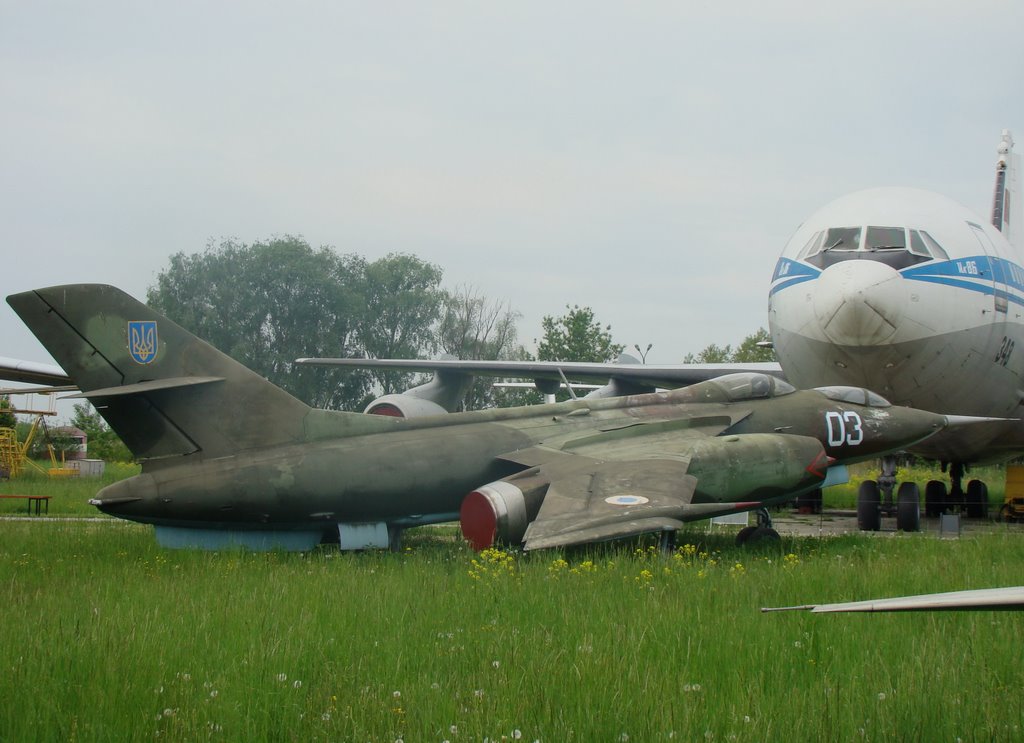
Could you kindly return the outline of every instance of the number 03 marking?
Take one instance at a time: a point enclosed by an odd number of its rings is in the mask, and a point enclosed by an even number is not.
[[[842,413],[835,411],[829,411],[825,413],[826,426],[828,434],[828,442],[830,446],[837,446],[846,445],[855,446],[861,444],[864,439],[864,434],[862,420],[856,412],[848,411]]]

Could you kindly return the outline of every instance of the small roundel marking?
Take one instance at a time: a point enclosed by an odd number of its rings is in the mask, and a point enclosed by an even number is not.
[[[649,499],[643,496],[627,495],[619,495],[617,496],[612,496],[605,499],[605,502],[611,505],[628,506],[648,504]]]

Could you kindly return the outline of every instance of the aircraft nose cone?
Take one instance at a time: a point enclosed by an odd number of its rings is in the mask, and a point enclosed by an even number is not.
[[[890,266],[871,260],[848,260],[829,266],[819,277],[813,301],[815,316],[825,336],[835,344],[850,346],[868,346],[885,342],[895,334],[903,315],[907,299],[907,294],[902,276]]]

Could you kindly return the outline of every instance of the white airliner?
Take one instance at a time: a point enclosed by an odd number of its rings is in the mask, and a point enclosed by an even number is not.
[[[933,192],[885,187],[858,192],[832,202],[810,217],[795,233],[778,262],[770,290],[769,323],[775,351],[788,380],[797,386],[854,385],[866,387],[901,405],[965,415],[1017,418],[1017,424],[965,428],[952,435],[937,436],[913,452],[949,464],[954,502],[960,498],[964,464],[1003,460],[1024,451],[1024,422],[1020,421],[1024,392],[1024,257],[1011,240],[1022,233],[1019,220],[1018,156],[1013,153],[1013,137],[1005,130],[1000,143],[991,220],[984,220],[958,204]],[[930,483],[926,493],[926,508],[937,511],[946,498],[942,483]],[[984,485],[976,481],[968,485],[967,504],[977,511],[985,495]],[[892,460],[883,465],[882,485],[891,485]]]

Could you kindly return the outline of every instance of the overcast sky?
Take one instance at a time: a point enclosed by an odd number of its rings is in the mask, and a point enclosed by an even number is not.
[[[1024,151],[1024,3],[1018,2],[673,2],[291,2],[286,4],[190,2],[0,2],[0,237],[3,247],[0,294],[67,282],[110,282],[141,298],[174,252],[200,252],[210,240],[230,236],[248,242],[288,233],[373,259],[392,251],[413,253],[444,268],[446,287],[467,283],[521,311],[520,338],[531,349],[544,314],[561,315],[566,304],[590,305],[621,344],[655,344],[647,361],[670,363],[713,342],[734,344],[766,322],[767,292],[773,265],[793,230],[815,210],[848,191],[899,184],[939,191],[988,217],[1000,129],[1014,129]],[[49,362],[49,357],[5,304],[0,311],[0,355]]]

